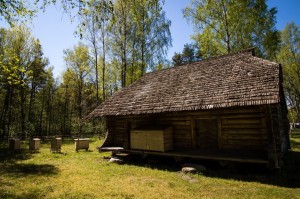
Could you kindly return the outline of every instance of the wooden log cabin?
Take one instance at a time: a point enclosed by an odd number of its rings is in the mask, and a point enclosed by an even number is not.
[[[105,141],[99,149],[103,151],[123,152],[167,156],[172,156],[176,158],[182,158],[186,157],[224,161],[229,161],[259,163],[265,163],[276,167],[280,166],[283,155],[287,152],[290,147],[289,134],[289,126],[287,116],[287,109],[282,84],[282,73],[280,64],[256,57],[252,48],[238,52],[212,58],[189,64],[148,73],[137,81],[117,92],[93,111],[89,117],[105,117],[107,130]]]

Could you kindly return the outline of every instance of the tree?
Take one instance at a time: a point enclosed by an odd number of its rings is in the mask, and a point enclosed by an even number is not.
[[[0,20],[4,19],[6,21],[12,26],[13,25],[20,20],[27,19],[31,19],[39,9],[41,9],[45,10],[48,5],[55,4],[55,5],[59,3],[65,13],[68,13],[72,18],[74,14],[71,12],[75,9],[78,9],[77,14],[78,16],[82,16],[85,15],[85,9],[87,6],[87,2],[83,0],[59,0],[61,1],[53,0],[36,0],[32,1],[28,0],[0,0]],[[112,8],[111,7],[111,0],[110,3],[106,4],[108,9]]]
[[[210,0],[192,0],[191,5],[183,10],[184,17],[191,21],[197,31],[192,37],[197,44],[204,58],[216,55],[219,55],[236,51],[254,46],[257,50],[258,54],[269,59],[275,59],[276,52],[279,48],[279,33],[275,27],[277,10],[274,8],[268,9],[265,0],[220,0],[216,1]]]
[[[178,66],[183,64],[182,54],[181,53],[177,53],[175,52],[172,58],[172,62],[174,66]]]
[[[140,76],[144,75],[147,69],[153,70],[156,65],[163,61],[167,51],[170,46],[172,41],[170,31],[169,29],[172,22],[166,18],[165,13],[162,9],[162,4],[160,0],[134,0],[132,7],[132,16],[134,24],[135,29],[133,33],[136,33],[131,37],[137,45],[135,46],[139,49],[137,55],[139,59],[134,59],[140,63]]]
[[[64,51],[65,56],[64,57],[68,69],[65,74],[66,76],[70,81],[69,82],[70,85],[73,90],[75,101],[75,107],[77,119],[78,125],[79,123],[78,132],[82,134],[83,111],[85,110],[83,109],[85,97],[84,94],[86,86],[86,82],[91,70],[90,65],[90,58],[88,50],[88,47],[80,43],[77,47],[76,45],[73,50],[68,49]]]
[[[118,58],[120,62],[121,68],[120,73],[121,71],[121,86],[124,87],[126,86],[126,79],[128,60],[128,51],[130,28],[131,27],[133,27],[129,24],[132,23],[132,22],[129,10],[132,5],[130,0],[117,0],[114,4],[114,11],[112,20],[110,25],[110,29],[112,41],[113,54]]]
[[[17,21],[17,20],[28,17],[30,18],[35,15],[36,10],[30,8],[29,3],[28,1],[20,0],[8,0],[10,1],[1,0],[0,3],[0,21],[2,17],[3,18],[11,25]]]
[[[281,35],[281,49],[278,55],[278,62],[282,64],[283,74],[283,83],[287,101],[290,108],[295,113],[297,121],[300,121],[300,30],[298,26],[293,22],[287,24]]]
[[[29,126],[32,125],[28,121],[33,121],[33,112],[28,109],[28,96],[30,93],[29,104],[30,109],[33,106],[35,97],[37,90],[43,83],[44,68],[49,63],[43,57],[42,49],[38,40],[32,37],[28,29],[23,26],[17,26],[7,30],[2,38],[3,53],[1,57],[0,67],[1,83],[2,88],[5,90],[5,99],[3,104],[1,117],[2,131],[9,133],[10,126],[12,123],[13,112],[16,123],[16,129],[24,136]],[[34,131],[31,127],[30,130]]]
[[[171,37],[169,29],[171,22],[165,18],[165,14],[162,10],[161,1],[157,0],[153,1],[147,0],[137,0],[133,1],[129,0],[116,0],[113,5],[114,11],[110,26],[110,35],[112,46],[112,52],[113,54],[119,62],[121,66],[120,73],[121,71],[121,86],[124,87],[144,75],[147,70],[154,70],[155,67],[164,61],[167,49],[171,46]]]
[[[187,64],[195,62],[200,60],[201,59],[201,55],[199,50],[196,45],[192,44],[185,44],[183,49],[182,52],[183,53],[176,53],[175,51],[173,58],[172,56],[173,65],[176,66],[184,64]]]
[[[195,54],[193,46],[190,44],[185,44],[183,50],[182,55],[184,64],[185,63],[191,63],[195,61]]]
[[[81,27],[84,33],[84,37],[90,44],[93,57],[93,62],[95,73],[96,97],[97,105],[99,102],[99,62],[102,66],[102,99],[105,100],[105,83],[106,61],[108,47],[107,43],[108,32],[108,28],[109,20],[111,19],[112,15],[111,16],[112,10],[110,5],[110,1],[106,0],[91,0],[87,2],[88,7],[85,11],[84,10],[85,14],[82,18]],[[102,63],[98,61],[101,56],[102,60]]]
[[[47,80],[49,80],[49,78],[46,73],[45,69],[46,67],[49,63],[48,59],[43,57],[42,47],[41,46],[39,40],[36,40],[34,44],[33,54],[34,58],[33,61],[30,66],[31,74],[31,78],[30,78],[28,83],[29,89],[29,95],[28,116],[28,121],[29,125],[34,126],[35,126],[33,130],[33,131],[37,132],[36,128],[37,124],[34,125],[35,122],[38,114],[34,108],[35,101],[36,95],[37,94],[39,89],[40,89],[45,85]],[[51,77],[53,76],[51,73]]]

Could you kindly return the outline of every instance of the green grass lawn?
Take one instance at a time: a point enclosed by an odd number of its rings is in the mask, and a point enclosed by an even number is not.
[[[50,147],[49,143],[42,143],[41,149],[39,153],[31,153],[27,150],[24,150],[20,153],[14,153],[7,150],[7,145],[2,144],[0,148],[0,198],[101,198],[179,198],[290,198],[300,198],[300,134],[295,133],[291,138],[293,149],[288,155],[285,168],[280,172],[272,172],[259,165],[238,165],[234,168],[222,168],[213,162],[202,162],[208,169],[205,173],[193,174],[183,174],[180,172],[180,166],[171,159],[147,159],[143,160],[134,158],[122,165],[110,163],[104,157],[110,156],[110,153],[98,153],[96,147],[100,145],[102,141],[95,139],[90,144],[90,151],[74,151],[74,142],[64,142],[62,149],[63,154],[54,154],[50,153]],[[26,144],[22,148],[28,148]]]

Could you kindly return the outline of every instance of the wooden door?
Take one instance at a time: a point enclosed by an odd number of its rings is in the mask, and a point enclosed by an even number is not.
[[[216,119],[200,119],[195,121],[195,125],[196,143],[196,148],[201,149],[218,149],[218,120]]]

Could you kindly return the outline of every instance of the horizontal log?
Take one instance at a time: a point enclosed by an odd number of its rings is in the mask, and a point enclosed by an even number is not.
[[[222,119],[227,118],[237,118],[235,119],[242,118],[264,118],[265,116],[265,114],[263,113],[247,113],[243,114],[223,114],[221,117]]]
[[[174,143],[174,148],[179,149],[191,149],[192,148],[191,144],[178,143]]]
[[[257,150],[261,151],[266,149],[265,148],[263,145],[248,145],[242,146],[236,145],[224,144],[223,146],[222,144],[222,149],[229,149],[242,150],[240,149],[245,150]]]
[[[185,142],[190,143],[191,142],[191,138],[187,138],[179,137],[174,136],[173,139],[175,144],[176,143],[178,142],[183,143]]]
[[[223,134],[222,136],[222,140],[225,139],[236,140],[240,140],[244,142],[246,140],[267,140],[268,136],[266,135],[260,134],[262,135],[257,135],[249,134],[251,135],[246,134],[240,135],[242,134]]]
[[[232,144],[238,146],[251,146],[256,145],[267,146],[267,141],[261,140],[252,140],[254,139],[246,141],[244,140],[238,140],[224,139],[223,141],[222,139],[222,144]]]
[[[176,125],[188,126],[192,123],[191,122],[190,120],[175,120],[163,119],[158,121],[157,120],[157,125],[169,125],[178,126]]]
[[[264,128],[260,128],[262,129],[222,129],[222,133],[225,134],[256,134],[258,135],[263,134],[267,134],[267,130]]]
[[[263,112],[263,109],[259,106],[251,106],[253,107],[245,108],[236,108],[222,109],[206,110],[192,111],[188,111],[176,112],[164,114],[166,116],[186,116],[205,115],[216,114],[216,115],[228,113],[256,113]]]
[[[174,136],[187,137],[191,137],[192,136],[190,132],[191,131],[179,130],[174,130],[173,133]]]
[[[119,131],[119,130],[124,131],[125,129],[125,127],[123,126],[116,126],[114,129],[114,130]]]
[[[173,128],[173,133],[176,134],[183,134],[190,135],[191,133],[191,129],[183,129]]]
[[[221,128],[224,129],[261,129],[266,127],[265,125],[261,124],[222,124]]]
[[[264,122],[261,118],[225,118],[227,119],[222,119],[222,124],[260,124]]]

